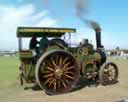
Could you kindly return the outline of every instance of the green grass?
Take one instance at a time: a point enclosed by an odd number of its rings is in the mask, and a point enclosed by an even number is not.
[[[16,74],[18,70],[19,62],[17,57],[0,57],[0,81],[13,80],[16,78]]]
[[[18,71],[19,62],[18,57],[0,57],[0,99],[4,98],[2,99],[6,98],[6,94],[8,96],[9,94],[13,94],[12,92],[17,90],[18,89],[17,85],[16,85],[18,81],[17,82],[18,77],[18,73],[19,69]]]
[[[16,73],[18,72],[19,62],[19,61],[17,57],[0,57],[0,81],[5,82],[3,81],[15,80],[16,78]]]

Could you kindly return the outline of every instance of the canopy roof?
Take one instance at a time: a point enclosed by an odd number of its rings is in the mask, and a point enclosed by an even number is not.
[[[61,37],[62,36],[66,33],[75,33],[76,31],[76,29],[70,28],[55,28],[41,27],[18,27],[17,30],[17,37],[33,37],[31,36],[42,37],[44,36],[49,37]]]

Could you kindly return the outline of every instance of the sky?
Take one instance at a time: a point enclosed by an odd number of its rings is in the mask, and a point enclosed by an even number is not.
[[[72,36],[72,42],[78,43],[78,42],[82,41],[82,39],[87,38],[95,45],[95,31],[82,21],[79,18],[76,14],[76,0],[0,0],[0,50],[17,50],[18,46],[18,40],[16,36],[16,31],[18,26],[24,26],[45,27],[60,27],[75,28],[77,29],[77,33]],[[102,31],[102,43],[106,49],[114,49],[118,46],[123,49],[128,49],[128,42],[127,44],[128,38],[128,5],[128,0],[88,0],[89,2],[87,6],[87,10],[84,13],[84,17],[87,19],[95,21],[99,23],[101,27]],[[25,40],[25,46],[28,46],[28,41]]]

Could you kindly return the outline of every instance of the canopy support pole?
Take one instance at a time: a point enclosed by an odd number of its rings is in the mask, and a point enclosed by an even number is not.
[[[19,44],[19,51],[23,50],[22,49],[22,38],[20,36],[18,40]]]

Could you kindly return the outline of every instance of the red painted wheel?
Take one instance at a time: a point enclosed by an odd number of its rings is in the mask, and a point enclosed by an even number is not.
[[[45,90],[46,93],[51,94],[60,94],[68,92],[73,88],[78,81],[80,76],[80,70],[76,61],[74,57],[69,53],[65,51],[61,50],[55,50],[46,53],[41,57],[36,67],[36,79],[41,88]]]

